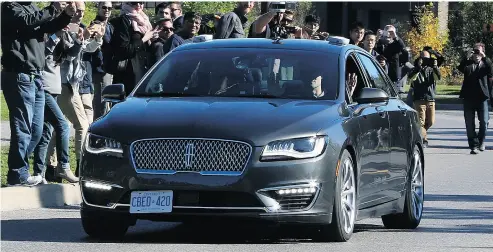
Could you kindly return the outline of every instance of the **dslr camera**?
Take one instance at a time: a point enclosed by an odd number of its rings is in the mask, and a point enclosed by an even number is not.
[[[293,34],[296,32],[296,28],[293,26],[289,26],[281,25],[280,18],[280,14],[286,12],[286,10],[291,9],[295,9],[296,5],[295,3],[283,2],[271,2],[270,6],[269,7],[269,11],[277,13],[277,20],[276,24],[272,29],[272,37],[276,39],[283,38],[288,38],[289,34]]]
[[[269,9],[270,12],[285,13],[286,10],[289,9],[295,9],[295,3],[286,2],[282,1],[284,2],[271,2]]]

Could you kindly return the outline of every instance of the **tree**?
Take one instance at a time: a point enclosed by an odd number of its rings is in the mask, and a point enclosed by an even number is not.
[[[451,40],[449,45],[452,50],[456,50],[463,57],[467,52],[475,43],[480,42],[484,43],[486,47],[486,53],[489,57],[493,57],[493,33],[483,33],[483,29],[484,25],[493,23],[493,2],[459,2],[455,11],[452,12],[449,21],[449,27],[451,35]]]
[[[448,32],[444,32],[439,30],[439,20],[435,15],[433,11],[433,3],[425,5],[416,8],[416,14],[417,18],[415,27],[412,27],[407,35],[407,43],[411,49],[412,55],[416,58],[420,56],[420,51],[422,51],[425,46],[430,46],[434,50],[441,53],[443,52],[448,40]],[[446,77],[450,76],[451,70],[449,66],[445,65],[440,68],[442,76],[446,78]]]

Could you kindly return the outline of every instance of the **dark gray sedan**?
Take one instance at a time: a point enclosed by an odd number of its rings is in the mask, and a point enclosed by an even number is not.
[[[355,220],[381,216],[385,227],[415,229],[421,221],[424,198],[424,162],[420,127],[416,112],[399,99],[390,80],[375,60],[361,48],[346,44],[340,39],[332,37],[330,41],[299,40],[239,39],[218,40],[180,46],[166,56],[150,70],[127,98],[123,85],[115,84],[104,88],[103,98],[114,105],[109,112],[91,125],[82,152],[80,182],[83,200],[81,210],[82,224],[87,234],[100,238],[121,236],[139,219],[188,222],[241,220],[283,224],[295,224],[318,227],[317,237],[323,240],[346,241],[352,236]]]

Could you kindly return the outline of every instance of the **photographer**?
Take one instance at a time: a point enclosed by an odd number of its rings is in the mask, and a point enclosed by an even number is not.
[[[441,78],[437,59],[431,57],[429,51],[422,51],[419,58],[415,60],[414,67],[409,76],[409,81],[413,90],[413,101],[414,107],[418,114],[420,120],[422,136],[423,136],[423,143],[426,148],[428,146],[427,131],[434,123],[435,115],[435,98],[437,81]]]
[[[269,12],[262,15],[257,18],[251,25],[248,37],[253,38],[283,38],[285,39],[294,37],[301,40],[302,34],[302,29],[296,26],[292,26],[294,15],[292,11],[284,9],[287,7],[283,4],[279,4],[274,2],[269,5]]]
[[[325,32],[319,32],[320,24],[320,18],[317,16],[312,14],[305,17],[305,24],[303,28],[303,36],[301,36],[305,39],[320,40],[326,40],[329,35],[329,33]]]
[[[484,49],[486,47],[481,42],[474,45],[474,49],[469,52],[466,59],[463,59],[457,69],[465,75],[460,93],[460,98],[463,99],[464,111],[464,116],[466,127],[468,142],[472,154],[477,154],[477,148],[480,152],[485,150],[485,138],[489,120],[488,107],[488,99],[490,99],[493,94],[491,94],[493,73],[491,60],[486,57]],[[480,126],[479,124],[479,132],[476,134],[475,117],[477,113]]]
[[[387,25],[382,33],[380,40],[378,40],[376,48],[375,48],[378,53],[382,55],[387,59],[388,67],[388,74],[390,78],[393,82],[397,82],[401,80],[401,66],[405,64],[408,60],[403,60],[408,58],[408,53],[405,49],[404,41],[397,35],[397,29],[392,25]]]

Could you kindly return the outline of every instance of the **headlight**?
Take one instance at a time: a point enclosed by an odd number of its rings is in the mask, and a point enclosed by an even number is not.
[[[261,157],[261,161],[279,160],[298,159],[311,158],[316,157],[322,154],[326,146],[326,136],[315,136],[317,137],[302,138],[285,140],[275,141],[268,144],[264,149]]]
[[[86,150],[91,153],[95,154],[106,153],[115,153],[122,154],[123,150],[120,142],[117,141],[112,139],[88,133],[86,137],[85,146]]]

